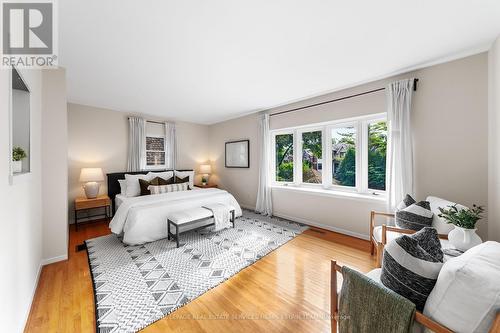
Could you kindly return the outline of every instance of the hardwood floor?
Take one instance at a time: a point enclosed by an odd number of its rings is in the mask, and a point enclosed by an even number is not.
[[[367,272],[375,267],[375,261],[369,252],[369,242],[315,228],[312,228],[240,272],[225,282],[159,321],[145,328],[143,332],[299,332],[330,332],[329,307],[329,292],[330,260],[336,259],[339,264],[351,266],[363,272]],[[95,328],[94,303],[92,285],[85,251],[76,252],[76,246],[87,239],[110,233],[105,220],[97,223],[79,225],[79,230],[70,229],[69,260],[45,266],[42,271],[25,332],[93,332]]]

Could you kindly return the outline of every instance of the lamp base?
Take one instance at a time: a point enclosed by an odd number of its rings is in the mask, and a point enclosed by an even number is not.
[[[99,193],[100,184],[96,182],[87,182],[83,187],[85,191],[86,198],[89,199],[93,199],[97,197]]]

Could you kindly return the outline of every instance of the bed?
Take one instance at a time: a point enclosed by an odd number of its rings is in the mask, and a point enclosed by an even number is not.
[[[112,199],[114,215],[110,225],[111,231],[116,234],[123,235],[123,243],[130,245],[136,245],[154,241],[167,237],[167,226],[166,221],[170,213],[181,210],[194,208],[213,203],[223,203],[235,207],[235,216],[238,217],[242,215],[241,207],[232,195],[224,190],[213,188],[203,189],[197,188],[192,190],[136,197],[126,197],[120,194],[119,179],[125,179],[125,174],[145,174],[148,172],[132,172],[128,173],[115,173],[107,175],[108,181],[108,196]],[[209,220],[204,223],[209,224],[213,222]],[[180,171],[191,171],[189,170],[177,170]]]

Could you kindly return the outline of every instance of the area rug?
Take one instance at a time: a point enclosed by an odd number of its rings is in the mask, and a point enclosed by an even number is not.
[[[137,246],[127,246],[114,234],[91,239],[86,241],[90,269],[94,288],[97,332],[136,332],[165,316],[223,282],[241,270],[250,265],[280,246],[293,239],[308,227],[285,219],[264,217],[245,210],[242,217],[236,219],[235,226],[215,233],[211,227],[204,229],[185,233],[180,236],[181,247],[176,248],[175,242],[165,239]]]

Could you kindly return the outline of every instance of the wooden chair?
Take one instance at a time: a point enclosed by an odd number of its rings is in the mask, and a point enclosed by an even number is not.
[[[370,241],[371,245],[370,250],[372,255],[375,254],[376,249],[376,267],[381,267],[382,261],[383,250],[388,240],[388,232],[393,232],[401,234],[412,234],[417,231],[386,225],[388,224],[382,224],[381,229],[381,238],[377,237],[376,232],[378,233],[378,230],[376,230],[375,221],[376,217],[380,216],[392,218],[396,218],[394,213],[387,213],[383,212],[371,211],[369,230],[370,232]],[[439,234],[439,239],[447,240],[448,236],[443,234]]]
[[[337,272],[342,273],[342,266],[338,265],[335,260],[331,260],[331,286],[330,284],[331,291],[331,333],[337,333],[338,304],[337,279]],[[418,311],[416,311],[414,321],[420,323],[420,324],[436,333],[454,333],[450,329],[440,324]],[[490,329],[489,333],[500,333],[500,312],[498,312],[492,325]]]

